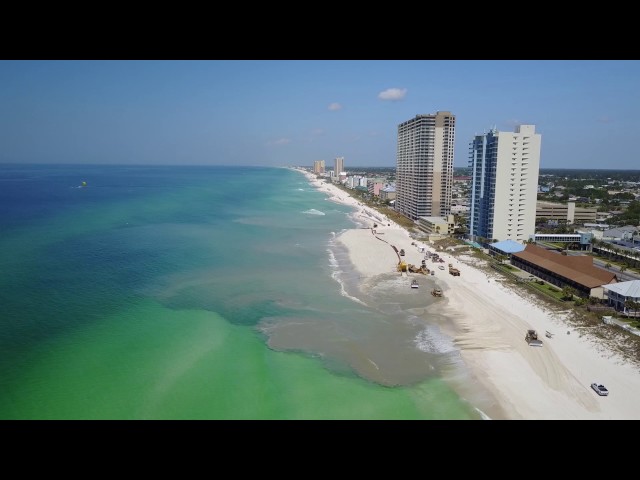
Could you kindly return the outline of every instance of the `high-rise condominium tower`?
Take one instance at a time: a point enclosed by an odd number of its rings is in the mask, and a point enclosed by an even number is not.
[[[509,239],[522,242],[528,240],[529,236],[535,233],[536,207],[541,145],[541,135],[535,133],[535,125],[519,125],[514,132],[499,132],[495,128],[482,135],[476,135],[470,144],[470,152],[469,167],[471,168],[472,184],[469,233],[472,239],[483,238],[488,241]]]
[[[395,210],[413,220],[423,217],[444,216],[449,214],[451,204],[453,172],[455,126],[455,116],[447,111],[439,111],[435,114],[422,114],[398,125],[396,181],[396,195]]]
[[[336,157],[335,159],[334,168],[334,172],[336,177],[339,177],[340,173],[344,172],[344,157]]]
[[[313,171],[318,174],[325,173],[325,161],[323,160],[315,160],[314,163]]]

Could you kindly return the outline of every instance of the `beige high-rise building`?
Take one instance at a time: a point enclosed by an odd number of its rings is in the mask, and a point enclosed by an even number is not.
[[[314,173],[319,174],[325,173],[325,161],[323,160],[316,160],[318,161],[314,161],[314,164],[313,169]]]
[[[472,239],[483,238],[490,242],[494,240],[500,241],[508,239],[521,242],[527,241],[535,232],[536,207],[541,147],[541,135],[535,132],[535,125],[520,125],[512,132],[499,132],[495,128],[482,135],[476,135],[471,142],[469,165],[472,172],[472,187],[469,231]]]
[[[439,111],[435,114],[420,114],[413,118],[398,125],[395,210],[407,217],[416,221],[419,217],[446,217],[450,211],[452,195],[455,129],[455,116],[447,111]]]
[[[336,177],[339,177],[342,172],[344,172],[344,157],[336,157],[334,161],[334,173]]]

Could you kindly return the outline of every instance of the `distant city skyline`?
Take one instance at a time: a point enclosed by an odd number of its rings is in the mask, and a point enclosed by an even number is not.
[[[468,166],[468,147],[473,138],[491,130],[512,131],[517,125],[532,124],[544,138],[539,168],[596,169],[633,169],[640,165],[634,142],[640,127],[640,97],[636,91],[640,81],[640,60],[203,60],[117,61],[105,60],[1,60],[0,65],[0,163],[49,163],[166,165],[245,165],[268,166],[314,165],[314,161],[344,157],[345,166],[395,167],[397,125],[409,118],[437,111],[450,111],[456,118],[454,168]]]

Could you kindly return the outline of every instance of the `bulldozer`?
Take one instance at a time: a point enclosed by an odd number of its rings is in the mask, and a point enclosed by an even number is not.
[[[539,341],[537,333],[535,330],[529,329],[526,334],[525,339],[529,345],[530,346],[541,346],[544,344],[543,343],[540,339]]]

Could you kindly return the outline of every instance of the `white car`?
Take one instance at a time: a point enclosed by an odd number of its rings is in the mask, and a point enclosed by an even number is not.
[[[591,386],[593,390],[595,390],[598,395],[602,396],[606,396],[610,395],[608,390],[604,385],[596,383],[592,383]]]

